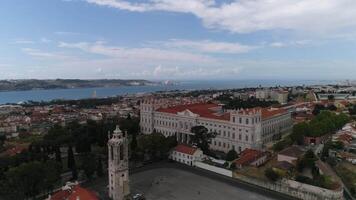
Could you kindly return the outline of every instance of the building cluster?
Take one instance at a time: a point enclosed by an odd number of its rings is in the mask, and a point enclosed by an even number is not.
[[[12,138],[17,137],[21,134],[35,134],[39,135],[44,134],[55,124],[65,125],[73,121],[77,121],[80,123],[86,123],[87,120],[99,121],[107,118],[131,115],[132,116],[138,116],[138,107],[136,99],[129,98],[125,100],[125,98],[121,101],[111,105],[96,106],[95,108],[80,108],[74,105],[54,105],[36,106],[6,105],[0,106],[0,134],[4,135],[8,138]]]
[[[255,92],[255,97],[260,100],[275,101],[279,102],[281,104],[286,104],[288,101],[288,96],[289,92],[285,90],[275,89],[263,88],[265,89],[257,89]]]
[[[191,132],[192,127],[199,126],[203,126],[207,128],[209,132],[215,132],[217,135],[211,143],[211,149],[218,151],[227,152],[232,149],[240,153],[246,148],[257,149],[263,149],[269,143],[279,139],[291,130],[292,125],[291,114],[286,110],[282,108],[258,108],[234,110],[224,110],[222,106],[216,103],[200,102],[187,102],[178,105],[172,104],[166,99],[147,99],[141,102],[140,111],[140,120],[141,132],[144,134],[150,134],[154,132],[162,133],[165,136],[173,136],[177,137],[178,142],[189,144],[194,133]]]

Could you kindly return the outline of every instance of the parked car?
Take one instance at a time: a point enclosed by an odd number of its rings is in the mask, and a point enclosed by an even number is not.
[[[133,196],[133,200],[145,200],[145,196],[144,198],[143,194],[136,194]]]

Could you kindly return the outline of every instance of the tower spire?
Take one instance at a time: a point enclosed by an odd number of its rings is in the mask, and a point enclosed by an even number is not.
[[[109,135],[108,145],[109,161],[108,159],[109,170],[108,168],[109,182],[109,197],[114,200],[124,200],[128,196],[130,192],[129,187],[129,183],[128,160],[128,140],[125,133],[125,136],[117,125],[111,137]]]

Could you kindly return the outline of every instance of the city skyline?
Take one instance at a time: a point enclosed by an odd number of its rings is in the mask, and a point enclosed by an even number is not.
[[[144,0],[140,1],[102,0],[63,0],[47,1],[43,0],[22,2],[16,0],[2,2],[0,8],[0,25],[3,31],[0,32],[0,67],[2,71],[0,79],[12,79],[33,78],[46,79],[50,78],[111,79],[226,79],[352,79],[356,76],[355,63],[356,20],[356,2],[349,0],[302,0],[298,1],[284,0],[229,1],[217,0]]]

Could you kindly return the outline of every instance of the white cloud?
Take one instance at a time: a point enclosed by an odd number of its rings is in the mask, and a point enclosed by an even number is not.
[[[189,13],[194,15],[202,20],[205,26],[212,28],[216,28],[226,30],[237,33],[246,33],[264,30],[274,30],[278,29],[305,32],[319,33],[322,34],[334,32],[341,32],[344,30],[356,29],[356,0],[252,0],[242,0],[228,1],[219,4],[214,0],[148,0],[134,3],[127,0],[85,0],[90,3],[125,10],[137,12],[158,11]]]
[[[40,42],[43,43],[49,43],[52,41],[49,39],[44,37],[40,39]]]
[[[156,78],[160,78],[165,77],[169,78],[171,77],[184,79],[197,77],[202,78],[208,77],[210,78],[229,77],[235,76],[240,74],[241,68],[237,67],[217,67],[219,66],[211,67],[199,67],[195,68],[185,67],[170,67],[168,66],[164,67],[160,65],[154,68],[152,73],[148,72],[146,72],[146,76],[152,76]]]
[[[112,58],[120,59],[133,60],[138,60],[143,62],[160,61],[160,62],[169,61],[180,62],[201,63],[214,62],[212,61],[216,60],[211,57],[199,54],[188,53],[180,51],[148,47],[136,48],[130,48],[118,46],[111,46],[105,45],[105,42],[99,41],[93,43],[82,42],[76,43],[70,43],[60,42],[58,47],[66,48],[70,48],[79,49],[86,52],[106,56]]]
[[[281,42],[274,42],[269,45],[272,47],[284,47],[287,45],[285,43]]]
[[[31,40],[23,39],[17,39],[13,42],[16,44],[34,44],[35,42]]]
[[[200,77],[201,78],[208,77],[212,78],[225,77],[225,76],[232,77],[240,73],[241,67],[234,65],[227,61],[215,57],[202,54],[202,52],[217,52],[221,51],[225,53],[236,53],[242,51],[236,48],[239,45],[229,47],[228,43],[220,43],[224,45],[215,48],[208,45],[213,45],[215,42],[207,41],[201,46],[196,45],[193,41],[174,40],[166,42],[150,43],[151,47],[132,48],[109,45],[102,41],[92,42],[81,42],[73,43],[59,42],[58,47],[65,49],[78,49],[86,53],[93,58],[90,54],[100,56],[93,59],[83,59],[72,62],[61,63],[60,67],[70,68],[74,69],[86,67],[86,73],[94,72],[98,75],[110,78],[148,78],[169,79],[176,78],[183,79]],[[191,52],[184,52],[179,48],[187,45],[191,46],[195,53]]]
[[[191,50],[199,52],[209,53],[213,53],[232,54],[245,53],[257,48],[258,47],[243,45],[238,43],[220,42],[216,42],[208,40],[197,41],[185,40],[175,39],[173,39],[167,42],[162,42],[163,45],[167,47],[176,48],[187,50]]]
[[[54,33],[57,35],[67,36],[74,35],[82,35],[80,33],[67,31],[58,31]]]
[[[277,42],[273,42],[268,45],[271,47],[281,48],[284,47],[301,47],[303,46],[312,44],[313,43],[309,40],[296,40],[298,41],[293,41]]]
[[[68,60],[74,58],[61,52],[47,52],[42,50],[30,48],[22,48],[21,50],[28,55],[34,57],[34,58],[43,59],[49,59],[54,60],[52,59],[64,60]]]

